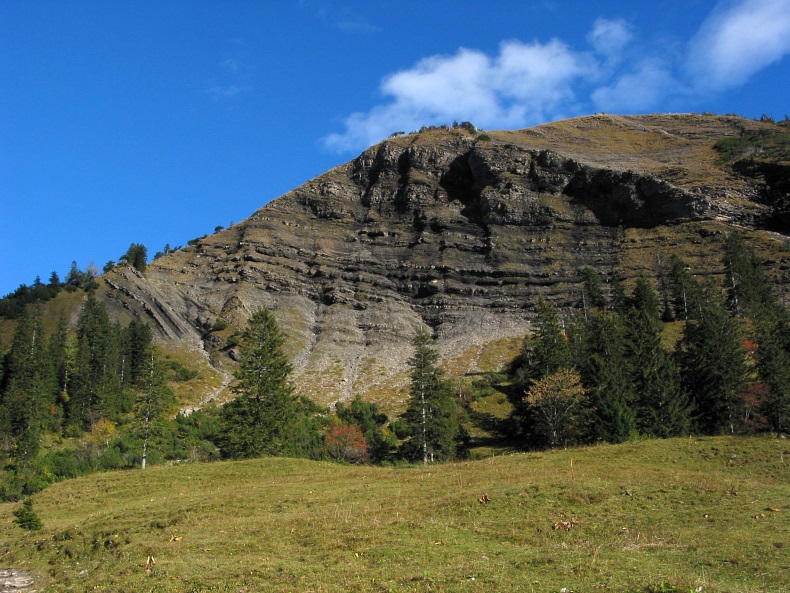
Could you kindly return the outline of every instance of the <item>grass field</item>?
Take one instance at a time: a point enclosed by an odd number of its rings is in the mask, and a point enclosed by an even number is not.
[[[0,504],[0,566],[31,570],[46,591],[233,592],[462,591],[466,592],[639,591],[775,592],[790,591],[790,445],[785,439],[721,437],[646,441],[549,452],[505,455],[463,463],[404,468],[359,467],[277,458],[210,464],[195,464],[93,475],[57,484],[34,497],[34,510],[45,523],[42,531],[25,532],[11,521],[16,504]]]

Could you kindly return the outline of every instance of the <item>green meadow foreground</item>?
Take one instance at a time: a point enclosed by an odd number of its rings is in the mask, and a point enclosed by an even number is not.
[[[790,589],[790,442],[781,439],[708,437],[650,441],[549,452],[508,454],[471,462],[405,468],[357,467],[282,458],[179,466],[97,474],[57,484],[34,496],[34,509],[45,525],[41,531],[25,532],[13,522],[14,503],[0,504],[0,566],[30,570],[45,591],[279,592],[416,591],[637,591],[778,592]]]

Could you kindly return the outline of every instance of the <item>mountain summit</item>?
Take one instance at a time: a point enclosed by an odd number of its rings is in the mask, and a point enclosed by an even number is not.
[[[288,340],[287,347],[301,392],[324,404],[359,395],[396,406],[415,329],[428,324],[435,334],[446,366],[456,373],[478,372],[503,365],[528,329],[537,299],[543,296],[565,311],[582,307],[582,270],[592,266],[605,281],[615,276],[626,282],[642,273],[659,281],[674,253],[683,257],[696,274],[720,275],[723,238],[735,228],[747,235],[784,293],[788,284],[788,190],[790,178],[786,127],[737,117],[684,114],[633,116],[598,115],[567,120],[523,130],[479,133],[459,128],[424,129],[419,133],[393,137],[264,206],[247,220],[153,261],[143,275],[126,265],[107,273],[100,298],[118,315],[140,314],[167,346],[205,350],[215,368],[230,365],[234,356],[232,332],[262,305],[274,312]]]

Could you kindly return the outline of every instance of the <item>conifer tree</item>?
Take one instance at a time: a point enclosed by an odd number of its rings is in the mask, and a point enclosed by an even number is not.
[[[442,371],[437,367],[438,353],[431,347],[431,336],[423,329],[419,329],[412,342],[414,352],[409,361],[411,372],[410,399],[404,418],[407,424],[409,437],[403,447],[407,457],[413,460],[420,460],[426,464],[431,462],[452,459],[458,455],[463,436],[458,416],[458,411],[450,383],[445,379]]]
[[[48,355],[54,375],[56,394],[56,399],[58,407],[58,414],[62,416],[68,398],[67,391],[67,386],[69,378],[69,374],[73,367],[72,352],[70,352],[69,343],[68,326],[64,317],[61,316],[57,326],[50,338],[48,345]]]
[[[745,353],[738,328],[734,321],[720,305],[708,304],[703,310],[700,318],[687,324],[677,352],[682,382],[690,398],[694,408],[693,420],[697,430],[705,434],[734,433],[740,428],[744,413],[744,403],[741,396],[746,384],[747,371]]]
[[[775,318],[758,321],[756,359],[758,373],[762,380],[768,387],[768,391],[760,404],[760,411],[767,421],[770,429],[778,433],[790,433],[790,320],[786,313]]]
[[[599,273],[593,268],[588,266],[582,269],[583,287],[583,304],[586,316],[589,309],[600,309],[606,306],[606,301],[603,292],[601,279]]]
[[[624,324],[619,315],[613,312],[603,312],[590,320],[585,335],[585,353],[578,359],[577,366],[580,370],[583,383],[588,392],[590,407],[590,435],[593,439],[616,443],[623,442],[629,439],[635,431],[635,416],[632,408],[635,397],[632,383],[630,362],[627,357],[626,333]]]
[[[790,314],[776,297],[774,290],[755,253],[739,233],[732,233],[726,239],[724,260],[728,281],[728,303],[735,314],[747,315],[753,319],[756,330],[757,346],[755,354],[757,370],[761,380],[768,389],[758,406],[771,429],[777,432],[786,432],[790,427]]]
[[[267,455],[306,455],[314,447],[318,437],[314,432],[304,403],[295,397],[289,377],[291,366],[282,350],[284,339],[272,313],[264,308],[252,315],[240,340],[241,361],[235,375],[237,381],[233,389],[238,396],[221,409],[222,433],[219,440],[223,456],[239,458]]]
[[[161,419],[162,414],[175,402],[175,396],[167,386],[165,372],[163,366],[156,356],[153,345],[149,343],[145,350],[146,358],[146,364],[141,368],[135,384],[136,390],[136,400],[134,409],[138,435],[142,439],[141,469],[146,469],[149,451],[149,447],[157,421]]]
[[[770,283],[762,269],[755,253],[746,244],[741,233],[730,233],[725,242],[725,249],[724,260],[727,277],[728,305],[735,316],[749,316],[755,318],[764,318],[773,314],[776,308],[776,303]]]
[[[690,272],[686,263],[679,256],[674,255],[671,260],[671,264],[669,276],[669,289],[676,319],[685,320],[698,319],[705,302],[703,292],[698,283]]]
[[[123,396],[120,380],[120,327],[111,323],[105,307],[89,294],[80,312],[77,323],[76,336],[75,371],[71,377],[68,388],[70,396],[68,407],[69,424],[77,428],[87,429],[101,417],[112,417],[129,411],[129,402]]]
[[[120,382],[127,384],[136,385],[149,370],[150,349],[152,344],[152,334],[149,326],[135,317],[122,332],[122,348],[120,366]]]
[[[527,402],[525,397],[528,389],[534,382],[563,369],[573,368],[576,355],[574,348],[580,345],[579,340],[572,343],[560,319],[556,306],[540,297],[537,302],[536,317],[532,324],[532,332],[525,336],[520,353],[512,365],[516,394],[513,400],[514,407],[511,416],[512,436],[528,446],[539,444],[534,439],[539,436],[539,419],[536,414],[536,409]],[[581,324],[574,324],[578,328],[582,328]]]
[[[132,243],[125,254],[121,256],[120,261],[124,262],[138,270],[139,272],[144,273],[147,266],[147,248],[142,244]]]
[[[679,371],[675,362],[661,344],[661,328],[659,299],[649,282],[644,276],[640,276],[636,284],[627,318],[628,350],[627,354],[632,368],[632,383],[636,399],[634,403],[638,429],[644,434],[660,437],[676,436],[687,432],[689,428],[690,410],[687,398],[680,382]]]
[[[38,451],[41,432],[47,427],[56,390],[54,376],[49,360],[46,355],[46,344],[40,319],[37,312],[31,315],[25,312],[20,319],[15,332],[11,349],[6,360],[5,385],[2,396],[2,403],[10,432],[14,441],[14,455],[19,462],[32,460]]]
[[[533,324],[534,330],[525,337],[520,356],[520,363],[521,367],[519,371],[523,383],[549,375],[562,368],[570,368],[573,364],[573,352],[566,332],[561,322],[556,306],[540,297],[537,304],[537,315]]]

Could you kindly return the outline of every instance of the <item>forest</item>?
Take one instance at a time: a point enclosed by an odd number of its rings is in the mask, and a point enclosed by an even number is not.
[[[160,353],[148,326],[138,318],[125,325],[113,322],[92,292],[93,275],[75,271],[64,286],[52,279],[50,286],[88,292],[73,328],[63,318],[53,332],[45,336],[37,303],[47,299],[42,288],[39,300],[4,299],[17,323],[10,349],[0,355],[0,499],[20,500],[53,482],[92,472],[188,461],[206,461],[275,455],[335,460],[345,463],[433,463],[473,456],[475,443],[468,430],[479,418],[472,407],[476,398],[493,390],[508,398],[513,411],[490,431],[504,447],[528,450],[695,434],[787,434],[790,413],[790,317],[758,259],[739,234],[728,236],[724,251],[724,282],[698,279],[683,260],[674,257],[668,272],[656,281],[639,276],[627,292],[617,279],[605,283],[593,268],[583,268],[581,303],[572,311],[559,311],[551,302],[538,301],[531,334],[525,335],[520,353],[502,372],[470,379],[461,398],[455,382],[443,372],[430,332],[423,330],[413,336],[408,405],[400,416],[390,420],[377,404],[355,399],[324,410],[302,395],[290,379],[291,367],[282,350],[284,339],[273,315],[264,308],[253,315],[237,341],[240,358],[232,389],[236,397],[225,405],[182,415],[171,387],[196,373]],[[145,266],[145,251],[138,246],[121,264]]]

